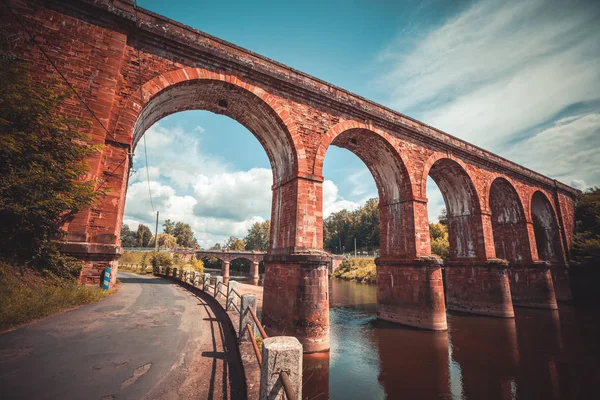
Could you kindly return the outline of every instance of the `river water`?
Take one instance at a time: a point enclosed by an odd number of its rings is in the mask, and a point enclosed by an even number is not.
[[[331,351],[327,354],[305,355],[304,360],[304,372],[303,399],[579,399],[600,399],[600,312],[596,309],[585,309],[561,305],[559,311],[517,308],[514,320],[448,313],[448,332],[431,332],[404,327],[376,319],[376,286],[331,279],[330,284],[330,315]]]

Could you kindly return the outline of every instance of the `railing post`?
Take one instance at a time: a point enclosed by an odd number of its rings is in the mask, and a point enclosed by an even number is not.
[[[179,271],[178,279],[181,280],[182,280],[183,276],[183,271],[181,268]]]
[[[261,373],[260,386],[260,399],[284,399],[288,398],[284,394],[283,382],[280,376],[281,372],[285,372],[289,378],[290,388],[294,394],[296,399],[302,399],[302,367],[303,347],[296,337],[279,336],[277,337],[270,337],[263,340]]]
[[[210,279],[211,275],[209,273],[205,273],[204,275],[203,282],[203,286],[202,290],[206,292],[210,283]]]
[[[196,271],[194,271],[193,286],[197,287],[199,283],[200,279],[200,273]]]
[[[237,291],[237,282],[235,281],[230,281],[228,284],[227,298],[226,305],[226,311],[229,311],[230,305],[230,304],[235,302],[235,295],[234,291],[238,292]]]
[[[216,276],[215,279],[214,293],[213,297],[216,298],[217,298],[218,294],[218,292],[223,281],[223,277],[221,276]]]
[[[177,270],[177,268],[173,268],[172,271],[173,272],[172,275],[173,277],[177,277],[178,268]]]
[[[248,309],[250,307],[256,310],[257,299],[255,294],[245,294],[241,296],[240,323],[239,329],[240,337],[240,341],[245,342],[250,340],[249,334],[245,326],[249,323],[252,328],[253,333],[256,333],[256,325],[252,316]]]

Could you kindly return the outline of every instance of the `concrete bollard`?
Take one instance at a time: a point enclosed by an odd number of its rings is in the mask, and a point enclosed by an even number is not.
[[[183,278],[183,270],[181,269],[179,270],[178,279],[181,281]]]
[[[215,279],[214,293],[213,297],[216,298],[217,298],[220,287],[223,281],[223,277],[221,276],[216,276]]]
[[[303,348],[300,342],[294,337],[281,336],[264,339],[262,350],[262,360],[260,386],[260,399],[286,399],[280,373],[283,371],[287,373],[293,391],[296,399],[302,399],[302,366]]]
[[[196,271],[194,271],[193,286],[197,287],[199,285],[200,277],[200,273]]]
[[[211,275],[209,273],[205,273],[203,279],[203,285],[202,290],[206,292],[210,283],[210,279]]]
[[[177,276],[177,268],[173,268],[172,271],[172,276],[175,277]],[[168,275],[170,275],[169,273]]]
[[[228,285],[227,297],[226,304],[226,311],[229,311],[231,305],[236,303],[236,294],[233,292],[236,291],[237,293],[237,284],[239,284],[235,281],[230,281]]]
[[[248,309],[251,306],[256,313],[257,298],[255,294],[245,294],[241,296],[240,323],[239,329],[240,337],[240,341],[244,342],[247,341],[251,341],[246,327],[247,324],[251,324],[252,332],[256,335],[257,330],[256,325],[252,316]]]

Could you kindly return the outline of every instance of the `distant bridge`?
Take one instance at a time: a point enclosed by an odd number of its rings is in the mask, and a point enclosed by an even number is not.
[[[229,278],[230,274],[230,262],[236,259],[245,259],[251,262],[250,275],[255,279],[259,278],[259,262],[264,260],[264,256],[268,253],[259,251],[239,251],[224,249],[222,250],[205,250],[195,251],[196,258],[200,259],[207,258],[216,258],[222,261],[222,267],[221,271],[224,278]]]

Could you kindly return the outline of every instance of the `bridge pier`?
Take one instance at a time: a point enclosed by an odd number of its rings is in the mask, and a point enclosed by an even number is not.
[[[544,261],[537,261],[529,265],[512,265],[509,269],[510,281],[512,297],[514,305],[527,307],[547,309],[558,309],[554,288],[551,270],[549,263]]]
[[[565,264],[552,264],[550,267],[553,280],[554,289],[557,302],[568,302],[573,300],[572,294],[569,282],[569,266]]]
[[[227,278],[227,280],[230,276],[230,261],[226,260],[222,260],[222,267],[221,271],[223,278]]]
[[[304,353],[315,353],[329,350],[329,317],[328,272],[329,258],[326,254],[296,255],[267,255],[264,260],[266,269],[263,287],[263,322],[269,334],[275,336],[283,335],[296,337],[302,343]]]
[[[509,318],[515,317],[511,295],[507,261],[498,259],[492,259],[482,263],[468,263],[457,261],[449,262],[445,269],[447,309],[451,310],[476,314]]]
[[[260,279],[259,278],[259,262],[255,261],[253,261],[251,265],[250,272],[250,274],[254,280]]]
[[[444,300],[444,293],[442,275],[442,261],[436,257],[424,257],[414,260],[388,259],[376,258],[377,272],[377,316],[381,319],[419,328],[438,331],[447,330],[446,310]]]

